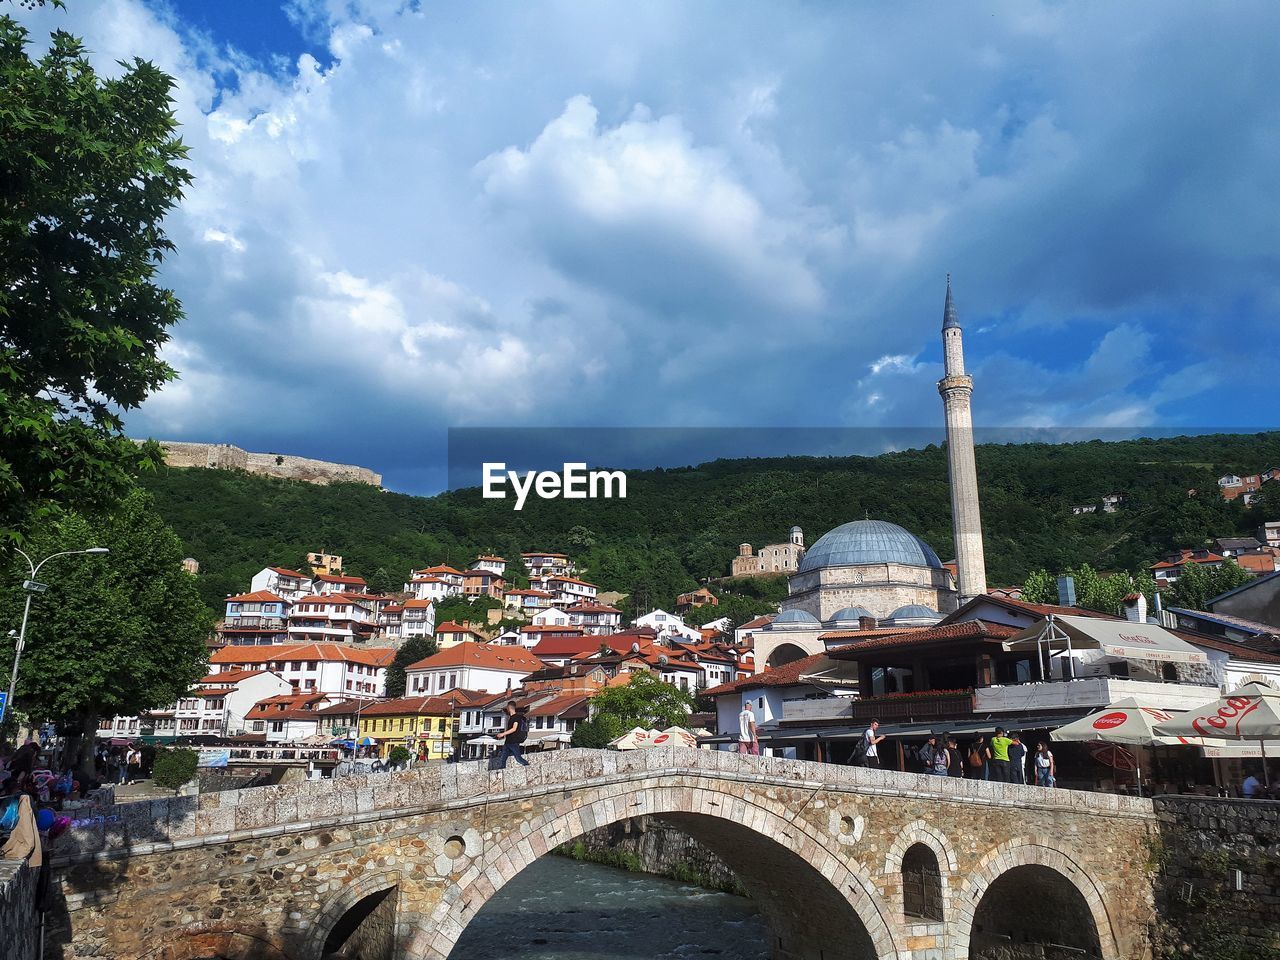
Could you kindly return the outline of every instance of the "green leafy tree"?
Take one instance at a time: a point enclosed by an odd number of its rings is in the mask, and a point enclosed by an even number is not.
[[[191,178],[181,164],[186,156],[171,106],[172,79],[150,63],[135,59],[115,78],[98,77],[78,40],[63,31],[54,32],[48,52],[37,61],[28,56],[28,32],[8,15],[0,16],[0,540],[20,538],[23,530],[65,508],[92,509],[106,505],[128,488],[132,474],[159,461],[155,445],[139,447],[123,435],[119,411],[134,408],[176,373],[158,354],[183,311],[175,294],[156,283],[157,265],[173,247],[161,224]]]
[[[1169,605],[1195,610],[1204,610],[1207,601],[1246,583],[1251,579],[1250,574],[1241,568],[1232,560],[1228,560],[1216,569],[1205,569],[1202,564],[1188,563],[1183,565],[1177,581],[1171,589]]]
[[[198,752],[188,748],[169,748],[156,751],[152,767],[152,779],[155,784],[164,788],[176,790],[194,778],[198,768]]]
[[[619,724],[622,732],[636,726],[661,729],[686,723],[694,705],[693,696],[673,685],[665,682],[648,672],[637,671],[632,673],[628,684],[607,688],[596,695],[591,701],[592,718],[610,717]]]
[[[149,494],[135,489],[108,515],[89,518],[68,512],[30,538],[33,557],[93,546],[108,547],[109,556],[57,559],[41,573],[50,590],[34,598],[16,694],[17,704],[35,719],[63,722],[80,732],[80,769],[91,772],[93,747],[99,718],[138,713],[171,705],[207,670],[207,646],[212,619],[200,598],[195,580],[180,568],[184,553],[177,538],[154,511]],[[19,623],[23,596],[18,586],[26,575],[26,566],[16,559],[5,566],[0,584],[0,622]]]
[[[1029,603],[1048,604],[1057,603],[1058,599],[1056,583],[1056,579],[1044,569],[1040,568],[1031,571],[1024,580],[1021,591],[1021,599]]]
[[[406,681],[405,670],[410,665],[435,654],[438,648],[436,641],[430,637],[414,637],[405,641],[396,653],[391,665],[387,667],[386,684],[386,693],[388,697],[395,698],[405,696]]]
[[[576,747],[582,747],[596,749],[604,749],[629,729],[615,716],[608,714],[601,714],[577,725],[572,735],[571,744]]]
[[[396,745],[389,751],[387,759],[390,764],[394,766],[398,766],[407,762],[411,756],[410,751],[402,745]]]

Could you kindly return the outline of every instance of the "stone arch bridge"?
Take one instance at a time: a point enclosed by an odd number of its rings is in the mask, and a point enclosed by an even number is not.
[[[1108,960],[1150,957],[1148,931],[1153,919],[1150,848],[1157,826],[1149,801],[669,747],[622,753],[571,749],[536,757],[530,766],[491,771],[482,763],[437,764],[403,773],[244,790],[118,805],[99,818],[75,822],[53,853],[55,895],[46,956],[136,958],[140,960],[311,960],[348,955],[443,960],[484,904],[531,862],[591,829],[639,815],[663,817],[714,851],[738,874],[771,927],[773,957],[817,960],[1099,957]]]

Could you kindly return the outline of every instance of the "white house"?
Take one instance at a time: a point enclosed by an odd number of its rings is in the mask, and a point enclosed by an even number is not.
[[[555,598],[553,594],[545,590],[533,589],[507,591],[504,597],[504,605],[509,608],[519,610],[526,613],[547,608],[554,605]]]
[[[583,627],[587,632],[594,635],[611,634],[621,629],[621,611],[613,607],[593,602],[580,602],[567,607],[565,611],[572,625]]]
[[[363,594],[369,592],[367,584],[362,578],[353,576],[329,574],[317,574],[314,578],[314,589],[316,594],[334,594],[338,593],[355,594]]]
[[[574,573],[575,569],[574,565],[567,555],[559,553],[543,552],[533,552],[531,553],[522,553],[522,559],[527,569],[531,581],[540,581],[548,577],[559,576],[568,576]]]
[[[514,689],[530,674],[543,668],[543,662],[521,647],[462,641],[406,668],[406,694],[436,695],[455,688],[496,693]]]
[[[255,574],[250,583],[250,592],[269,592],[290,601],[309,595],[313,590],[313,581],[310,576],[290,569],[278,567],[267,567]]]
[[[456,587],[448,580],[443,577],[427,574],[415,574],[404,586],[405,592],[412,593],[415,600],[438,601],[461,593],[461,586]]]
[[[549,607],[532,615],[529,622],[535,626],[568,626],[572,624],[568,613],[556,607]]]
[[[434,601],[425,599],[411,599],[404,602],[401,620],[401,636],[405,639],[434,635],[436,621]]]
[[[556,604],[569,605],[585,601],[595,601],[598,590],[596,585],[570,576],[562,575],[546,577],[541,581],[544,589],[552,593]]]
[[[211,672],[215,673],[230,670],[269,670],[278,674],[288,682],[296,693],[316,692],[338,697],[385,696],[386,669],[394,659],[394,651],[388,648],[355,648],[335,643],[311,643],[266,647],[225,647],[215,652],[210,659]]]
[[[292,642],[354,642],[367,640],[376,625],[371,602],[359,594],[333,593],[311,595],[298,600],[291,609],[288,621],[288,633]]]
[[[264,699],[252,707],[246,720],[247,732],[251,734],[264,734],[267,743],[296,743],[322,732],[325,719],[319,711],[334,704],[327,694],[285,694]]]
[[[256,702],[270,696],[290,693],[293,688],[282,676],[266,670],[234,670],[206,675],[176,703],[164,709],[151,711],[141,717],[119,717],[107,719],[100,723],[98,735],[127,737],[146,735],[164,739],[201,735],[212,736],[227,736],[243,732],[245,716]]]
[[[492,555],[481,555],[476,558],[473,568],[489,570],[501,575],[505,574],[507,563],[503,557]]]
[[[655,609],[649,613],[633,620],[632,624],[637,627],[648,627],[657,633],[659,641],[669,637],[682,637],[695,642],[702,640],[701,632],[697,629],[686,625],[682,618],[675,614],[659,609]]]
[[[409,581],[405,586],[406,592],[415,592],[411,585],[417,580],[431,578],[442,581],[446,586],[444,596],[460,595],[463,593],[464,573],[458,569],[445,565],[436,565],[430,567],[411,571]]]

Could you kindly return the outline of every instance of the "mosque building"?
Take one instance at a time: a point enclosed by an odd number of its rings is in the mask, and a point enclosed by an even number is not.
[[[985,573],[970,401],[973,381],[964,372],[962,334],[948,278],[942,331],[945,363],[944,376],[938,386],[944,403],[957,575],[955,579],[926,541],[900,526],[880,519],[853,520],[827,532],[804,551],[788,581],[788,597],[781,603],[781,612],[766,629],[754,633],[757,671],[825,651],[828,641],[839,646],[857,641],[859,632],[869,637],[933,624],[974,596],[986,593]]]

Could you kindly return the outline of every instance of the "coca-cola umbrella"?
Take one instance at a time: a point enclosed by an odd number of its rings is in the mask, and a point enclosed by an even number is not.
[[[1145,746],[1182,744],[1187,742],[1183,737],[1159,735],[1156,731],[1156,725],[1174,718],[1174,713],[1142,704],[1134,698],[1126,698],[1085,717],[1052,731],[1052,738],[1061,741],[1085,741],[1103,744],[1125,744]],[[1117,769],[1135,770],[1137,781],[1141,783],[1141,769],[1136,757],[1129,751],[1117,747],[1112,751],[1091,748],[1091,753],[1096,759]]]
[[[1155,732],[1163,736],[1188,737],[1203,737],[1228,740],[1258,741],[1262,754],[1264,777],[1269,784],[1265,740],[1280,738],[1280,692],[1262,683],[1250,683],[1241,687],[1233,693],[1188,711],[1156,725]]]

